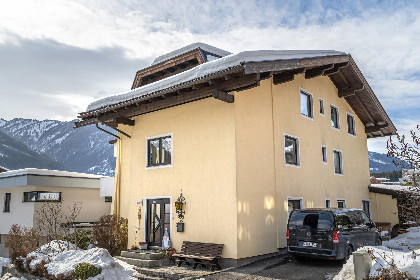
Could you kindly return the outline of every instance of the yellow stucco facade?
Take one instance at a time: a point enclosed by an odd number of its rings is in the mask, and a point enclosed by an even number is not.
[[[235,103],[225,103],[212,97],[135,117],[135,126],[119,125],[121,129],[132,137],[121,136],[121,185],[120,214],[129,219],[129,244],[133,244],[135,237],[134,228],[140,227],[135,241],[144,241],[146,221],[145,208],[147,199],[171,198],[170,233],[173,245],[178,251],[183,240],[219,243],[224,243],[223,257],[237,259],[272,253],[286,246],[287,198],[301,199],[304,207],[325,207],[325,199],[331,199],[331,207],[337,207],[337,199],[345,199],[347,208],[362,208],[362,199],[368,199],[369,174],[367,140],[363,125],[344,98],[338,98],[337,89],[328,77],[323,76],[306,80],[303,75],[296,75],[293,81],[277,85],[270,79],[263,80],[258,87],[234,93]],[[170,134],[172,138],[172,165],[160,168],[147,168],[146,153],[147,138]],[[300,166],[285,165],[284,145],[285,133],[299,139]],[[175,225],[178,219],[173,205],[181,190],[186,200],[185,211],[185,232],[177,232]],[[314,118],[309,118],[301,115],[300,102],[300,88],[312,95]],[[334,174],[333,149],[341,151],[343,162],[343,175]],[[340,130],[331,127],[330,103],[339,109]],[[356,137],[347,133],[347,112],[355,116]],[[327,150],[327,163],[322,163],[321,148],[323,144]],[[325,115],[320,115],[319,98],[323,98]],[[138,200],[143,200],[140,219],[138,219]]]

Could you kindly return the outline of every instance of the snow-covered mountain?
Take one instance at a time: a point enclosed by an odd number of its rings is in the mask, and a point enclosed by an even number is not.
[[[113,137],[97,129],[93,126],[84,127],[77,129],[73,129],[73,121],[67,122],[63,122],[55,120],[48,120],[40,121],[38,120],[17,118],[9,121],[0,122],[0,130],[27,146],[35,152],[45,154],[50,158],[62,164],[67,170],[72,171],[106,175],[113,175],[115,167],[115,159],[113,156],[113,146],[107,142]]]
[[[387,155],[385,154],[374,152],[368,152],[369,157],[369,161],[370,173],[375,173],[390,172],[398,169],[393,162],[393,158],[387,157]]]

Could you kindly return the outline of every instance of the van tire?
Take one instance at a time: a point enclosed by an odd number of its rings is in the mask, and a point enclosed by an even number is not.
[[[343,261],[344,263],[347,262],[347,261],[350,257],[354,251],[352,247],[353,246],[348,245],[347,247],[346,245],[345,251],[345,255]]]

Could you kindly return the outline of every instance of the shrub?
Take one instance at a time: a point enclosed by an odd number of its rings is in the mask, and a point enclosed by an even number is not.
[[[113,256],[120,255],[122,250],[126,250],[128,243],[128,220],[124,218],[118,216],[110,215],[104,215],[94,224],[92,238],[98,247],[107,249],[109,253]]]
[[[64,240],[70,242],[74,244],[79,248],[86,250],[88,247],[91,241],[92,233],[92,231],[86,230],[78,230],[64,237]]]
[[[91,264],[87,263],[81,263],[77,265],[75,269],[72,273],[72,279],[79,280],[85,280],[91,277],[95,277],[97,275],[101,274],[102,270],[101,268],[98,268]]]
[[[22,257],[25,257],[31,252],[35,249],[38,244],[39,240],[39,232],[33,228],[22,227],[14,223],[9,231],[8,235],[5,242],[5,245],[7,248],[12,261],[15,264],[16,261]],[[16,267],[21,268],[21,265],[17,264]]]

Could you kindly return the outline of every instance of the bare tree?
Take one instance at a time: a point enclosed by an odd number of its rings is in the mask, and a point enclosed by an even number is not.
[[[387,147],[388,151],[387,156],[396,158],[393,161],[396,166],[402,168],[408,168],[408,171],[404,175],[404,179],[407,183],[405,189],[398,191],[399,207],[399,216],[406,222],[413,222],[417,225],[420,225],[420,186],[419,182],[420,162],[420,136],[418,135],[420,132],[420,125],[417,125],[416,129],[410,131],[410,135],[408,138],[403,135],[402,136],[397,134],[396,140],[392,140],[391,136],[387,143]]]

